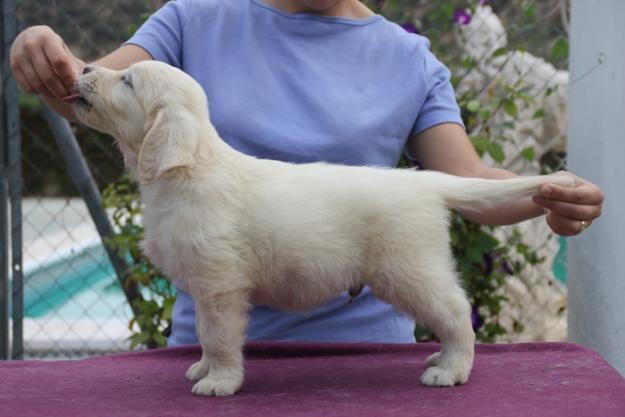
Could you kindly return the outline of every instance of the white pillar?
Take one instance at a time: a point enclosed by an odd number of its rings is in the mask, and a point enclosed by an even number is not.
[[[572,0],[570,44],[570,62],[571,76],[568,139],[568,166],[571,171],[601,186],[606,194],[603,216],[580,236],[570,239],[568,259],[569,287],[569,338],[598,352],[621,373],[625,376],[625,23],[625,0]]]

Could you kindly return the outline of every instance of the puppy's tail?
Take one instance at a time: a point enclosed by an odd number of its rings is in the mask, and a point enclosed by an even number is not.
[[[494,206],[502,202],[539,194],[539,187],[544,184],[552,184],[567,187],[574,187],[575,181],[573,177],[566,175],[553,174],[553,175],[534,176],[500,180],[454,177],[449,177],[442,186],[440,192],[449,208],[477,210]]]

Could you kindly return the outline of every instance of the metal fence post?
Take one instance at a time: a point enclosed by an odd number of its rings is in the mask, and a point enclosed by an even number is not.
[[[10,72],[9,57],[11,45],[16,35],[17,23],[14,0],[2,0],[2,77],[2,118],[2,182],[0,194],[2,199],[2,208],[0,214],[2,233],[2,252],[0,265],[2,269],[1,290],[2,321],[0,333],[2,338],[1,358],[8,359],[10,350],[12,359],[20,359],[23,355],[23,302],[21,196],[22,192],[21,181],[21,142],[19,126],[19,93],[17,85]],[[11,338],[9,336],[9,317],[12,317],[12,327]],[[7,208],[7,201],[10,205],[10,229],[9,226],[9,212]],[[9,264],[9,243],[11,247],[11,259]],[[9,350],[9,342],[12,337],[12,346]],[[9,314],[9,305],[11,305],[11,314]]]
[[[10,207],[11,275],[11,295],[12,339],[11,358],[20,360],[23,356],[23,315],[24,311],[23,292],[22,243],[22,212],[21,208],[22,192],[21,151],[19,92],[17,84],[9,70],[9,59],[10,47],[17,33],[17,19],[15,13],[15,0],[3,0],[4,50],[4,61],[3,86],[5,124],[4,131],[7,144],[6,152],[7,174]]]
[[[4,113],[4,103],[1,104],[0,119],[2,142],[0,148],[0,162],[1,166],[0,171],[0,359],[9,359],[9,296],[10,288],[8,268],[8,233],[7,229],[8,223],[8,213],[7,209],[8,193],[8,189],[6,181],[6,163],[5,159],[6,137],[4,133],[5,120]]]
[[[10,349],[9,345],[10,333],[9,325],[10,319],[9,311],[10,297],[9,250],[8,209],[9,193],[8,174],[10,170],[9,165],[9,137],[8,133],[10,126],[9,114],[11,105],[9,94],[10,74],[8,58],[8,52],[14,36],[15,25],[9,22],[15,19],[14,10],[14,2],[10,0],[2,0],[2,14],[0,36],[2,40],[2,52],[1,79],[2,99],[0,103],[0,134],[2,138],[0,149],[0,269],[0,359],[8,359],[10,355]]]

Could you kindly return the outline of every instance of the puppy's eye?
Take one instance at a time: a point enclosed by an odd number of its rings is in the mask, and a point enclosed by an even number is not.
[[[121,81],[126,85],[132,89],[133,87],[133,82],[131,74],[125,74],[121,77]]]

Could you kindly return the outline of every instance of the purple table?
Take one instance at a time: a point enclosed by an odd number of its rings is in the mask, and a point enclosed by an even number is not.
[[[190,392],[192,384],[184,378],[184,372],[200,355],[199,347],[192,347],[123,354],[73,361],[26,361],[0,362],[0,416],[21,417],[44,416],[48,417],[183,416],[344,416],[348,417],[419,416],[496,416],[625,417],[625,380],[594,352],[572,344],[558,343],[496,345],[478,345],[474,370],[468,384],[452,388],[429,388],[420,386],[418,381],[425,357],[439,347],[433,344],[397,345],[346,345],[275,343],[254,343],[246,348],[247,377],[242,392],[232,397],[218,398],[193,396]]]

